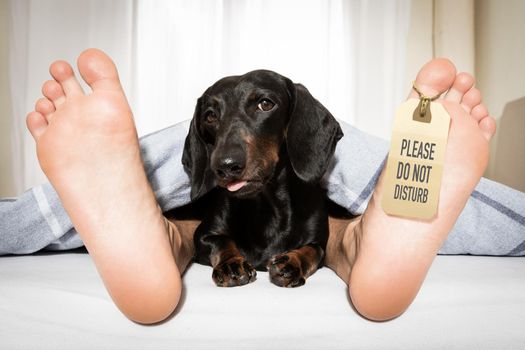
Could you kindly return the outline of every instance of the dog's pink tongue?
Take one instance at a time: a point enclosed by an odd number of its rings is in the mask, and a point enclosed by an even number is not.
[[[240,189],[246,185],[247,183],[247,181],[237,181],[239,182],[234,182],[230,184],[227,185],[227,187],[228,191],[233,192],[234,192]]]

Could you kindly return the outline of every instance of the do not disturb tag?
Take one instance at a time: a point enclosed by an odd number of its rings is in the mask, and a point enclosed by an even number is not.
[[[437,212],[443,167],[450,122],[450,117],[443,106],[438,103],[433,103],[426,97],[427,101],[422,100],[410,99],[398,107],[393,127],[390,150],[386,166],[384,195],[382,201],[383,210],[388,214],[412,218],[431,219]]]

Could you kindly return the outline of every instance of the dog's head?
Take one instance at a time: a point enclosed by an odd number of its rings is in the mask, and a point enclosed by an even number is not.
[[[318,183],[326,171],[338,140],[343,136],[340,126],[330,112],[313,97],[303,85],[293,83],[288,79],[274,72],[263,70],[256,70],[241,76],[234,76],[223,78],[209,88],[198,100],[185,145],[182,162],[191,179],[191,196],[193,200],[203,195],[216,185],[226,188],[232,196],[243,198],[251,197],[260,192],[272,177],[280,155],[280,150],[284,144],[293,169],[300,179],[307,183]]]

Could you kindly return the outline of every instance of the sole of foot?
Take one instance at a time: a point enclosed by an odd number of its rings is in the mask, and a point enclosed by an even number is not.
[[[420,71],[415,82],[424,95],[431,96],[449,91],[436,102],[442,104],[451,116],[451,120],[437,215],[432,220],[418,220],[391,216],[385,213],[381,206],[384,178],[384,170],[379,179],[365,213],[358,219],[346,224],[346,228],[337,227],[330,246],[334,257],[328,261],[333,269],[349,284],[349,292],[353,305],[361,315],[372,320],[387,320],[397,317],[405,311],[416,296],[433,260],[464,207],[472,191],[479,181],[487,165],[489,152],[489,142],[495,131],[495,120],[489,116],[479,91],[474,86],[474,77],[465,73],[456,74],[455,66],[447,59],[435,59],[426,64]],[[418,98],[417,92],[412,91],[408,98]]]
[[[181,284],[179,272],[172,254],[167,221],[163,218],[144,171],[133,117],[120,82],[115,65],[107,55],[97,49],[88,49],[78,57],[78,69],[83,79],[93,91],[88,94],[84,93],[70,65],[63,61],[54,62],[50,67],[52,79],[44,83],[42,90],[44,97],[37,101],[34,111],[27,116],[27,125],[36,142],[37,154],[41,167],[58,194],[75,227],[85,244],[113,300],[125,315],[135,321],[143,323],[153,323],[165,319],[175,308],[180,297]]]

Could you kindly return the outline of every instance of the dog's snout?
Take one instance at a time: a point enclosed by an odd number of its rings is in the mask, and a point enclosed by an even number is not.
[[[216,163],[212,166],[214,171],[218,178],[223,180],[227,180],[238,179],[244,171],[246,164],[246,159],[243,152],[238,150],[228,153],[221,157],[218,157]]]

